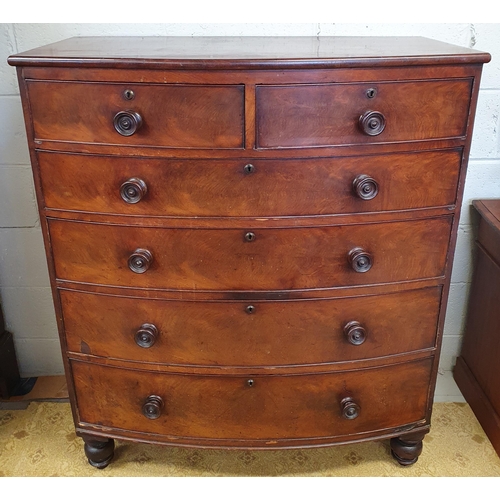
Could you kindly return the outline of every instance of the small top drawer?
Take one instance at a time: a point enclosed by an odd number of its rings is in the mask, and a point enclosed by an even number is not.
[[[123,84],[29,81],[28,86],[35,138],[39,140],[70,141],[86,143],[173,147],[180,148],[205,148],[218,149],[243,147],[244,127],[244,85]]]
[[[472,88],[472,79],[458,79],[375,83],[304,85],[259,85],[256,90],[257,126],[257,147],[262,149],[328,146],[371,143],[424,140],[465,136]]]

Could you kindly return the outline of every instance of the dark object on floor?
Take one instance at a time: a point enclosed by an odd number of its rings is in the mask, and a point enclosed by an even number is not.
[[[11,396],[24,396],[30,393],[34,386],[37,380],[37,377],[30,377],[26,378],[21,378],[14,388],[12,392]]]
[[[12,334],[4,331],[0,336],[0,400],[9,400],[9,408],[14,409],[23,409],[27,407],[28,401],[17,401],[15,405],[11,398],[16,397],[23,396],[30,393],[37,381],[37,377],[21,378],[19,373]],[[0,401],[0,409],[2,404]]]
[[[0,303],[0,398],[8,398],[13,395],[21,380],[14,346],[12,334],[9,332],[5,331],[5,325],[1,305]]]
[[[47,376],[33,377],[21,379],[19,383],[14,390],[14,394],[8,399],[4,399],[0,398],[0,410],[19,410],[26,409],[31,402],[38,401],[65,402],[69,400],[65,376],[55,376]]]
[[[465,398],[471,407],[496,451],[500,456],[500,379],[498,375],[498,362],[500,355],[500,290],[500,200],[484,200],[472,202],[480,216],[474,274],[470,294],[468,314],[461,355],[457,360],[454,372],[455,379]]]

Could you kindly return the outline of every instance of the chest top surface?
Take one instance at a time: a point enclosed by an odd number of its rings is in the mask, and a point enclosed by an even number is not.
[[[19,66],[66,66],[125,67],[136,66],[187,69],[214,69],[218,68],[249,69],[256,67],[279,68],[304,68],[378,66],[408,66],[424,64],[445,64],[484,63],[490,61],[490,54],[421,37],[127,37],[75,37],[31,50],[9,57],[9,64]]]
[[[490,224],[499,234],[500,232],[500,199],[492,199],[490,200],[475,200],[473,203],[475,207],[479,212]]]

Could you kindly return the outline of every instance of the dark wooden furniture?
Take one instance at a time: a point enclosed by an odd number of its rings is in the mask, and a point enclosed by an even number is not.
[[[482,64],[490,60],[488,54],[421,38],[110,38],[74,38],[8,58],[17,66],[39,205],[77,433],[83,437],[90,464],[104,468],[112,459],[115,438],[182,446],[267,449],[320,446],[390,437],[394,456],[403,466],[416,462],[429,427],[448,288]]]
[[[472,203],[479,215],[479,224],[475,258],[475,268],[469,297],[468,314],[461,353],[454,370],[454,377],[465,398],[471,407],[497,452],[500,456],[500,378],[499,374],[500,344],[500,200],[477,200]]]
[[[1,302],[0,303],[0,399],[9,399],[15,392],[15,390],[21,380],[12,333],[5,330],[5,326]]]

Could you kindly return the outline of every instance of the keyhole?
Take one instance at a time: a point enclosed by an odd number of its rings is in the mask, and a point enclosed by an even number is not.
[[[254,165],[250,164],[246,164],[244,168],[245,173],[250,174],[255,172],[255,168]]]
[[[135,95],[133,91],[129,89],[128,89],[124,91],[123,95],[126,100],[131,100],[133,99]]]
[[[245,234],[245,239],[247,242],[251,242],[255,240],[256,239],[256,235],[252,232],[249,232]]]
[[[255,311],[255,306],[253,305],[248,305],[246,308],[246,312],[249,314],[253,314]]]
[[[377,90],[375,88],[371,88],[367,90],[366,93],[367,98],[371,99],[375,97],[377,93]]]
[[[247,382],[247,384],[249,387],[253,387],[254,385],[254,381],[253,379],[249,379]]]

